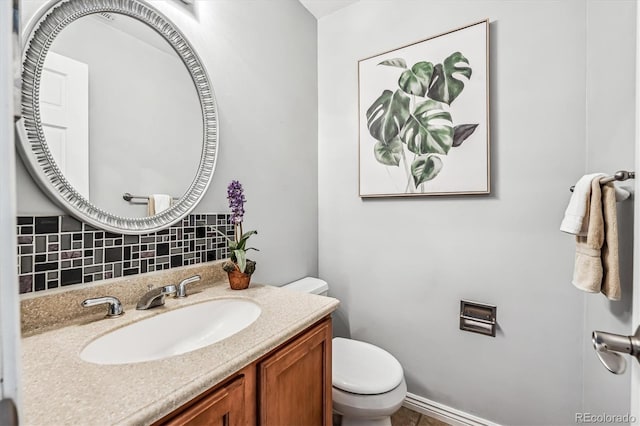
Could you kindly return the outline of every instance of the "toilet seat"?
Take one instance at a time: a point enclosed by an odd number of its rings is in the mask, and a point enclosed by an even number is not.
[[[334,410],[337,414],[346,415],[356,418],[365,418],[369,419],[389,416],[401,407],[407,392],[406,382],[403,378],[400,384],[394,389],[383,394],[373,395],[360,395],[346,392],[334,387],[332,390],[333,406]]]
[[[376,346],[360,341],[336,337],[332,341],[333,373],[333,387],[353,394],[364,395],[374,395],[386,393],[398,387],[403,381],[403,370],[399,362],[388,352]]]

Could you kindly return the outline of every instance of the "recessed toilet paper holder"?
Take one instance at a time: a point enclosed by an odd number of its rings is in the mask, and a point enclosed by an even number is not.
[[[463,330],[487,335],[495,337],[496,333],[496,324],[497,306],[464,300],[461,300],[460,305],[460,329]]]
[[[626,360],[620,353],[633,355],[640,363],[640,328],[639,326],[634,335],[630,336],[621,335],[600,331],[593,331],[592,336],[592,343],[598,357],[604,366],[611,372],[615,374],[621,374],[625,372],[626,368]]]

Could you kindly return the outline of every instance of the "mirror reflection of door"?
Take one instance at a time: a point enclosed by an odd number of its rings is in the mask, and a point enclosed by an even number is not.
[[[43,68],[40,101],[42,125],[49,148],[60,170],[75,189],[87,199],[89,199],[89,158],[88,99],[88,65],[54,52],[49,52],[46,57],[45,63]]]
[[[200,100],[189,71],[171,45],[150,26],[126,15],[114,13],[100,13],[82,17],[72,22],[57,35],[46,56],[46,63],[56,62],[61,56],[86,65],[90,72],[87,83],[83,83],[88,89],[88,113],[83,118],[88,124],[87,146],[76,155],[75,148],[70,148],[68,129],[61,123],[50,121],[46,123],[45,138],[57,163],[74,188],[84,195],[88,201],[98,208],[123,217],[147,217],[147,204],[143,201],[126,202],[121,195],[128,193],[144,196],[163,193],[179,199],[187,190],[196,176],[202,154],[204,128]],[[62,99],[70,100],[75,96],[62,94],[74,85],[66,70],[43,73],[41,84],[40,110],[53,116],[59,113]],[[74,178],[67,173],[71,165],[83,166],[82,178]]]

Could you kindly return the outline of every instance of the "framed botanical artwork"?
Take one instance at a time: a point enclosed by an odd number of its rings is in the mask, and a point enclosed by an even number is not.
[[[489,88],[489,20],[484,20],[390,51],[360,60],[358,65],[359,83],[359,189],[361,197],[411,196],[471,194],[489,194],[490,189]]]

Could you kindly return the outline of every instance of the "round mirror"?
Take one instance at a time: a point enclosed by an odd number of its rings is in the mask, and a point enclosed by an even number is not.
[[[25,52],[23,73],[21,154],[32,175],[49,196],[71,214],[92,225],[115,232],[136,234],[157,231],[179,220],[193,209],[208,187],[215,165],[217,146],[217,124],[214,96],[205,71],[198,57],[179,31],[161,14],[139,0],[70,0],[58,4],[45,13],[29,36]]]

